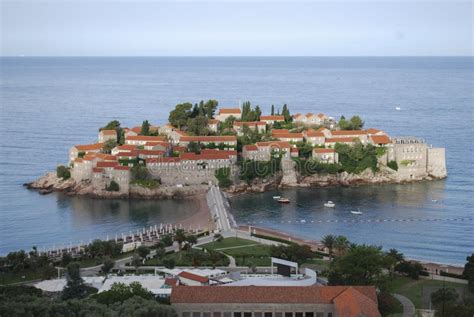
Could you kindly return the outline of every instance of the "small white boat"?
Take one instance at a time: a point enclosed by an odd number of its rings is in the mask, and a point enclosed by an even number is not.
[[[282,197],[280,196],[273,196],[273,199],[276,200],[280,199]]]
[[[306,223],[306,220],[302,219],[304,220],[299,221],[302,223]]]
[[[401,109],[401,107],[395,107],[395,110],[400,111]]]
[[[359,209],[357,210],[353,210],[349,211],[352,213],[350,214],[358,215],[362,215],[363,214]]]
[[[331,202],[333,201],[329,201],[325,203],[324,202],[324,206],[329,208],[333,208],[335,207],[335,203]]]
[[[287,198],[281,198],[276,201],[279,203],[290,203],[290,200]]]

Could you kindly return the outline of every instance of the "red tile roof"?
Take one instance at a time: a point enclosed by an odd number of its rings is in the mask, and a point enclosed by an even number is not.
[[[289,133],[289,130],[287,129],[272,129],[272,135],[273,135],[281,133]]]
[[[316,131],[313,129],[308,129],[306,132],[306,136],[309,137],[325,137],[324,133],[320,131]]]
[[[142,133],[141,132],[141,127],[134,127],[130,129],[132,131],[138,134]]]
[[[131,151],[137,149],[137,146],[135,145],[123,144],[125,145],[121,145],[116,147],[118,151]]]
[[[181,160],[193,160],[191,161],[200,160],[212,160],[225,159],[229,159],[229,153],[224,153],[224,151],[220,151],[216,153],[204,153],[200,154],[190,153],[182,153],[180,156]]]
[[[381,132],[381,130],[373,128],[369,128],[368,130],[367,128],[367,133],[371,134],[375,134],[379,132]]]
[[[367,133],[367,131],[363,130],[339,130],[337,131],[333,131],[331,132],[333,136],[339,136],[356,135],[366,135]]]
[[[349,287],[335,298],[333,301],[335,307],[335,311],[337,316],[359,316],[376,317],[380,317],[381,315],[378,309],[377,300],[376,296],[373,294],[364,294],[352,287]],[[375,288],[372,292],[375,293]]]
[[[219,109],[219,114],[241,114],[241,112],[240,108],[223,108]]]
[[[157,141],[150,141],[145,143],[145,146],[159,146],[168,147],[170,143],[169,142]]]
[[[114,170],[122,170],[126,171],[130,170],[130,167],[126,166],[116,166],[115,165]]]
[[[176,286],[178,282],[178,279],[174,278],[165,278],[165,282],[164,283],[169,286]]]
[[[155,150],[138,150],[138,155],[164,155],[165,153],[165,151]]]
[[[177,286],[173,291],[171,295],[171,304],[180,303],[276,303],[299,304],[333,304],[333,300],[350,287],[344,286],[239,286]],[[350,288],[367,298],[376,308],[377,300],[374,286],[355,286]],[[365,305],[370,304],[364,299]],[[361,299],[354,296],[355,300]]]
[[[335,149],[325,148],[317,148],[313,149],[314,152],[319,154],[326,153],[335,153]]]
[[[202,151],[201,149],[201,154],[207,154],[220,153],[224,153],[230,156],[235,156],[237,155],[237,151],[235,150],[227,150],[209,149],[203,149]]]
[[[93,173],[101,173],[105,170],[103,168],[99,168],[95,167],[92,169]]]
[[[389,137],[385,135],[373,135],[369,137],[371,138],[373,143],[376,144],[387,144],[391,143],[391,141]]]
[[[213,142],[217,143],[222,142],[237,142],[237,140],[236,136],[185,136],[180,139],[180,141],[187,142]]]
[[[183,146],[173,146],[172,149],[173,152],[186,152],[187,150],[187,148]]]
[[[178,276],[184,278],[196,281],[202,283],[206,283],[210,280],[206,277],[205,277],[195,274],[186,271],[182,271]]]
[[[219,124],[219,120],[215,119],[208,119],[208,123],[209,125],[212,124]]]
[[[166,141],[166,137],[164,136],[145,136],[140,135],[136,136],[127,136],[125,140],[136,141],[156,141],[154,142]]]
[[[94,153],[95,156],[100,159],[108,161],[116,161],[117,159],[117,157],[113,155],[101,153]],[[88,153],[86,156],[89,155]]]
[[[106,168],[115,167],[119,164],[116,162],[97,162],[96,167],[101,168]]]
[[[94,143],[96,144],[78,145],[73,146],[79,151],[86,151],[101,150],[103,146],[103,143]]]
[[[100,133],[104,135],[115,135],[115,136],[117,135],[116,130],[112,129],[113,130],[101,130]]]
[[[134,157],[138,156],[138,150],[132,150],[134,151],[126,152],[120,152],[115,155],[119,158],[122,157]]]
[[[252,144],[248,145],[245,145],[243,148],[244,150],[249,151],[258,151],[258,149],[256,145]]]
[[[278,115],[271,115],[267,116],[261,116],[260,119],[262,121],[283,121],[285,120],[284,116]]]
[[[316,115],[320,118],[323,118],[327,116],[323,113],[319,113]]]
[[[267,147],[269,146],[274,147],[285,148],[289,148],[292,146],[288,143],[290,142],[282,141],[267,141],[265,142],[257,142],[256,145],[258,147]]]

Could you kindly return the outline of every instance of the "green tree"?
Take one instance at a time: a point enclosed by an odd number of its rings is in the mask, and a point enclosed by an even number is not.
[[[115,261],[114,261],[109,258],[108,258],[106,259],[105,259],[103,264],[101,268],[104,273],[106,276],[106,278],[115,265]]]
[[[253,121],[260,121],[260,118],[262,114],[262,112],[259,106],[257,105],[255,108],[255,115],[253,119],[255,120]]]
[[[333,255],[333,251],[335,247],[336,236],[330,234],[325,236],[324,236],[321,242],[327,248],[329,253],[329,256],[331,259]]]
[[[362,129],[364,125],[364,121],[357,115],[351,117],[350,121],[350,125],[352,130],[360,130]]]
[[[186,242],[186,235],[183,229],[177,229],[174,235],[174,242],[175,240],[178,244],[179,251],[183,250],[182,249],[182,245],[185,240]]]
[[[194,106],[190,103],[185,103],[181,104],[178,104],[175,108],[175,109],[170,112],[168,120],[169,120],[170,124],[171,124],[181,130],[181,126],[185,126],[187,122],[188,118],[190,118],[191,114],[191,108]]]
[[[345,236],[340,235],[336,237],[334,243],[334,247],[337,252],[338,256],[341,256],[345,254],[348,250],[350,246],[350,242],[349,241]]]
[[[144,120],[146,121],[143,121],[141,128],[141,130],[140,134],[146,136],[150,135],[150,122],[149,124],[148,120]]]
[[[201,147],[199,143],[192,141],[190,142],[189,143],[187,148],[188,150],[188,152],[192,152],[198,154],[200,153],[201,149]]]
[[[162,242],[165,247],[168,247],[172,245],[173,243],[173,239],[172,235],[168,234],[166,234],[162,236],[160,241]]]
[[[346,255],[336,258],[331,263],[328,276],[329,284],[332,285],[380,285],[383,281],[382,276],[382,272],[384,265],[384,255],[380,247],[364,245],[356,245],[349,249]]]
[[[271,110],[271,114],[272,116],[275,115],[275,109],[273,104],[272,103]]]
[[[138,270],[139,266],[143,263],[141,258],[138,253],[134,253],[134,255],[132,257],[131,263],[135,268],[135,272],[138,273]]]
[[[205,136],[209,134],[209,130],[207,126],[208,122],[208,118],[202,115],[200,115],[194,118],[189,118],[187,121],[187,132],[191,134],[197,135],[201,135]]]
[[[288,107],[287,104],[284,104],[283,106],[282,113],[281,113],[284,117],[285,118],[285,122],[290,122],[292,121],[292,117],[291,115]]]
[[[468,281],[468,286],[470,291],[474,293],[474,254],[471,254],[471,256],[468,256],[466,259],[467,262],[464,267],[463,273],[463,277],[467,279]]]
[[[67,272],[66,276],[67,280],[67,283],[62,292],[62,298],[66,300],[76,298],[84,298],[89,295],[90,288],[85,285],[83,280],[80,275],[80,267],[78,263],[72,262],[67,267]]]
[[[56,173],[58,178],[61,178],[65,180],[69,179],[71,176],[70,170],[66,167],[62,165],[58,165],[60,166],[57,166]]]
[[[444,287],[432,293],[430,297],[431,297],[431,301],[434,307],[439,311],[441,316],[445,317],[446,308],[447,304],[457,303],[455,302],[458,300],[459,296],[455,289],[451,288],[444,288]]]
[[[387,164],[388,167],[396,171],[398,170],[398,165],[396,161],[392,160],[393,161],[389,161]]]
[[[106,186],[106,190],[109,191],[114,191],[116,192],[120,190],[120,187],[118,183],[113,180],[112,180],[108,186]]]
[[[230,179],[230,168],[228,167],[222,167],[224,168],[220,168],[215,171],[215,176],[218,181],[219,186],[223,188],[228,188],[231,184],[232,186],[232,182]]]
[[[150,254],[150,249],[148,247],[141,245],[143,246],[139,246],[137,249],[138,254],[142,259],[146,258],[146,256]]]
[[[206,117],[210,119],[215,117],[214,116],[215,112],[218,106],[218,101],[216,100],[209,100],[203,104],[204,113]]]
[[[110,154],[112,149],[117,145],[117,142],[115,140],[111,139],[109,140],[107,140],[103,145],[102,149],[104,153]]]
[[[99,129],[99,131],[104,130],[110,130],[115,129],[117,133],[117,143],[121,145],[124,143],[124,138],[125,140],[124,133],[124,132],[119,121],[115,120],[113,120],[103,127]]]

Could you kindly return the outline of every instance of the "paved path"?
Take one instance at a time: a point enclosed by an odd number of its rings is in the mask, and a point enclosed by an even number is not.
[[[243,245],[230,247],[220,248],[216,248],[215,251],[221,251],[233,249],[236,249],[248,247],[257,246],[261,244],[246,244],[248,245]]]
[[[406,297],[402,295],[393,293],[393,296],[400,301],[403,306],[403,317],[411,317],[415,316],[415,307],[413,303]]]

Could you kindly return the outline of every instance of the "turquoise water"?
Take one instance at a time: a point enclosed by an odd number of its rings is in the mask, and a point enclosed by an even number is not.
[[[115,118],[130,126],[147,119],[158,124],[165,123],[170,109],[180,102],[214,98],[223,106],[237,106],[239,101],[251,100],[268,112],[273,102],[277,108],[286,102],[293,112],[324,112],[333,116],[360,114],[368,126],[382,128],[392,135],[413,135],[425,138],[430,144],[447,147],[447,164],[449,176],[445,181],[396,187],[387,186],[364,189],[317,189],[288,192],[300,205],[274,206],[265,195],[256,195],[255,204],[249,204],[246,196],[234,199],[237,222],[265,221],[266,225],[317,239],[326,232],[343,233],[353,240],[371,242],[397,248],[415,258],[435,260],[450,263],[462,263],[467,253],[474,251],[473,220],[396,222],[385,225],[362,223],[326,223],[320,226],[283,224],[278,217],[291,219],[349,219],[353,216],[343,211],[351,206],[360,206],[365,217],[426,218],[468,218],[473,216],[473,155],[472,148],[474,95],[473,58],[460,58],[1,58],[0,143],[0,253],[19,248],[28,248],[35,243],[38,247],[89,239],[180,218],[193,212],[193,207],[183,202],[148,202],[146,207],[135,201],[116,202],[122,212],[116,216],[110,203],[87,203],[88,199],[63,197],[58,195],[42,196],[23,188],[22,184],[67,161],[67,151],[71,144],[92,142],[96,139],[98,127]],[[339,203],[337,210],[330,214],[318,208],[326,196]],[[443,197],[435,204],[430,203],[433,196]],[[408,205],[412,198],[417,202]],[[271,213],[280,210],[280,215]]]

